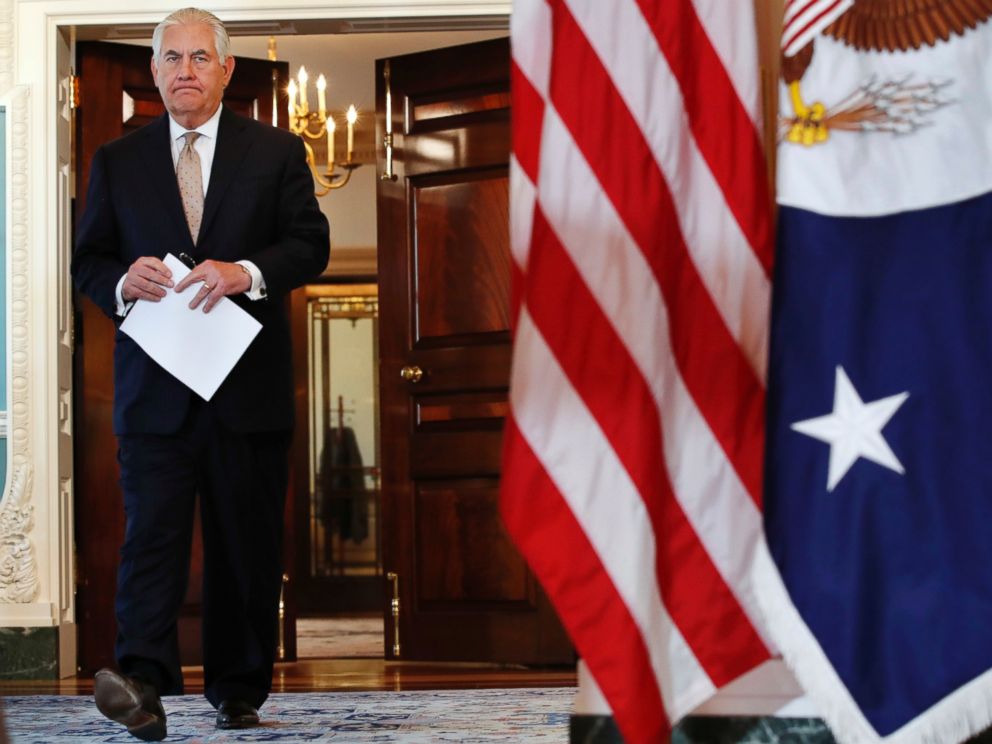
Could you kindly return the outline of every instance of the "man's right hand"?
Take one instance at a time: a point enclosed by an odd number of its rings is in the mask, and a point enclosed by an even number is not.
[[[166,295],[166,288],[171,288],[174,284],[171,271],[164,262],[155,257],[146,256],[138,259],[129,267],[123,284],[121,288],[121,295],[126,302],[130,302],[140,299],[157,302]]]

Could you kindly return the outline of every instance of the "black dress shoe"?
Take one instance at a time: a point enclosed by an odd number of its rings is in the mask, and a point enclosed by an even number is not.
[[[94,696],[97,707],[104,716],[126,726],[129,733],[136,737],[145,741],[158,741],[167,737],[166,716],[157,692],[153,687],[135,679],[129,678],[109,669],[102,669],[95,674]]]
[[[259,725],[259,718],[257,710],[246,701],[235,699],[229,699],[221,702],[216,715],[216,728],[221,729],[240,729],[253,727]]]

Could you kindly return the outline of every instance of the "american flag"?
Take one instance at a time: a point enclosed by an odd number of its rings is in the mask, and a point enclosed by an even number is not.
[[[753,553],[762,536],[762,465],[772,232],[765,162],[759,134],[760,106],[755,22],[751,0],[516,0],[512,13],[513,153],[511,168],[511,238],[515,269],[514,357],[505,445],[502,508],[508,529],[544,586],[629,744],[660,741],[675,721],[775,652],[763,631],[750,573]]]
[[[786,0],[781,45],[783,52],[786,56],[793,56],[808,44],[828,26],[854,4],[854,0]]]

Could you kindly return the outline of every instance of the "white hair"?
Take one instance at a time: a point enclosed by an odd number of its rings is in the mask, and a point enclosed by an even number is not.
[[[215,47],[220,63],[224,64],[230,53],[230,40],[226,29],[223,24],[214,14],[198,8],[188,7],[173,12],[156,26],[153,33],[152,40],[153,59],[158,60],[160,56],[162,39],[166,28],[173,26],[203,24],[207,26],[213,31],[215,42]]]

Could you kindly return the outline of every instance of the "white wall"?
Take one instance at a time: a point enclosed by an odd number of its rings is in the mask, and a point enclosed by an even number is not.
[[[306,67],[311,80],[309,94],[311,102],[315,100],[314,80],[322,72],[328,80],[327,105],[333,109],[343,109],[353,103],[360,112],[358,126],[374,129],[375,91],[375,59],[509,35],[508,31],[374,33],[276,37],[278,58],[289,63],[291,76],[295,77],[301,65]],[[347,186],[320,198],[321,207],[330,220],[332,248],[368,247],[376,245],[375,195],[377,174],[373,165],[358,168]],[[236,56],[266,58],[269,37],[235,37],[231,43]]]

